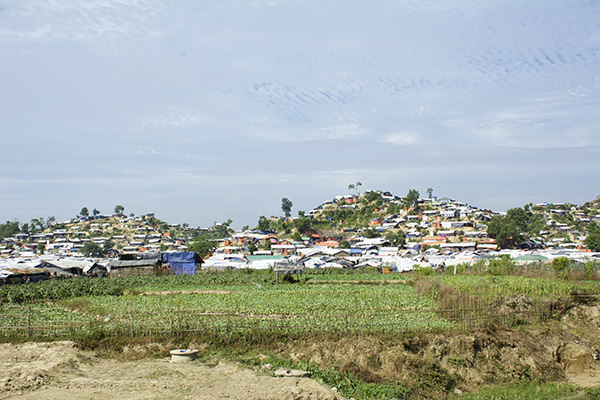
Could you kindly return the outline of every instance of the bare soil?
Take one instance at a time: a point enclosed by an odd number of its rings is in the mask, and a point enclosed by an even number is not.
[[[525,380],[567,382],[583,388],[600,386],[600,307],[579,304],[570,309],[560,318],[543,326],[529,325],[511,329],[490,329],[467,333],[443,334],[423,334],[401,339],[383,340],[371,337],[349,337],[290,343],[281,345],[276,352],[295,361],[311,362],[322,368],[333,368],[354,374],[369,382],[402,382],[406,387],[413,388],[416,398],[436,398],[441,393],[450,393],[455,388],[462,392],[472,392],[482,387],[513,383]]]
[[[79,350],[70,342],[43,343],[0,344],[0,399],[90,400],[141,399],[270,399],[343,400],[338,394],[308,378],[278,377],[240,367],[232,363],[221,362],[214,366],[203,365],[197,361],[189,363],[173,363],[168,359],[145,359],[134,361],[122,361],[97,357],[94,353]]]
[[[528,325],[512,329],[492,329],[460,334],[424,334],[388,340],[372,337],[321,337],[316,340],[297,340],[264,345],[261,351],[296,361],[312,363],[324,370],[331,368],[354,375],[366,382],[401,382],[405,387],[414,389],[414,398],[441,398],[458,390],[471,393],[481,387],[516,382],[526,379],[568,382],[581,387],[600,387],[600,306],[577,304],[558,319],[542,326]],[[252,370],[230,362],[216,361],[211,364],[195,361],[191,363],[171,363],[169,358],[149,358],[154,354],[165,354],[167,344],[148,343],[123,347],[118,359],[79,349],[71,342],[0,344],[0,399],[87,399],[111,400],[116,399],[300,399],[339,400],[344,399],[333,390],[307,378],[277,377],[267,371]],[[192,346],[204,350],[200,342]]]

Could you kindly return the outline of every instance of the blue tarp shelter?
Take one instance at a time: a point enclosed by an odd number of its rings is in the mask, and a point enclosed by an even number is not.
[[[181,252],[177,253],[162,253],[163,263],[167,264],[170,270],[176,275],[183,275],[185,274],[194,275],[196,271],[196,264],[202,263],[202,259],[194,252]]]

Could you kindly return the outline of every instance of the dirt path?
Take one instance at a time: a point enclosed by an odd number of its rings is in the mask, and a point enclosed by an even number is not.
[[[344,400],[340,395],[308,378],[279,378],[242,368],[230,363],[220,363],[213,367],[203,365],[197,362],[187,363],[172,363],[167,359],[132,361],[127,362],[97,358],[94,353],[79,351],[70,342],[28,343],[16,345],[0,344],[0,399],[90,400],[141,399],[237,399],[250,400],[267,399]]]

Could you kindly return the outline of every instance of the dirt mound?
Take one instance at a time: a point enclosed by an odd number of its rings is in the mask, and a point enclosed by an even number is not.
[[[62,400],[66,398],[80,400],[93,398],[98,400],[175,398],[182,399],[204,399],[225,398],[251,400],[255,399],[344,400],[337,393],[307,378],[279,378],[242,368],[232,363],[220,363],[212,368],[198,363],[171,363],[167,358],[152,360],[124,361],[97,358],[92,352],[79,351],[69,342],[51,343],[27,343],[19,345],[4,344],[0,346],[0,399],[8,399],[18,395],[20,399],[35,399]]]
[[[384,341],[371,337],[338,338],[300,343],[289,343],[277,350],[283,356],[289,357],[293,360],[313,363],[322,368],[333,368],[356,376],[367,382],[392,382],[399,381],[409,388],[428,387],[433,391],[447,393],[455,388],[470,392],[478,387],[517,382],[524,379],[533,379],[543,381],[557,381],[566,380],[580,386],[600,386],[598,362],[600,349],[600,310],[599,306],[575,305],[565,313],[561,320],[552,321],[542,326],[526,324],[514,329],[483,330],[471,333],[433,334],[422,334],[407,338]],[[509,311],[527,311],[533,304],[525,295],[513,299],[505,305]]]
[[[384,340],[370,336],[326,337],[273,343],[267,350],[284,358],[314,364],[322,370],[333,369],[371,383],[390,383],[399,382],[417,397],[438,398],[455,390],[472,391],[479,387],[516,382],[526,379],[545,381],[566,381],[584,387],[600,386],[600,307],[577,303],[563,313],[561,318],[541,325],[523,324],[514,329],[490,329],[468,333],[430,333],[411,336],[391,336]],[[245,369],[231,363],[221,363],[212,367],[196,362],[185,364],[170,363],[168,358],[149,359],[148,354],[165,354],[171,343],[131,343],[120,350],[123,360],[97,357],[95,353],[79,350],[70,342],[45,343],[0,344],[0,400],[18,396],[23,399],[90,399],[111,400],[115,398],[132,399],[164,398],[195,399],[229,398],[249,400],[266,398],[289,399],[343,399],[337,393],[309,379],[296,376],[277,378],[264,372]],[[507,306],[514,310],[525,309],[531,304],[527,298],[521,298]],[[198,341],[189,345],[203,352],[206,345]]]

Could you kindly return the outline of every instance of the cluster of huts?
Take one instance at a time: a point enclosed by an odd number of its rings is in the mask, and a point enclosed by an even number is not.
[[[36,282],[41,280],[70,278],[78,276],[97,277],[159,276],[173,274],[177,275],[188,274],[194,274],[200,269],[203,262],[202,258],[195,252],[169,252],[163,253],[146,252],[138,253],[121,254],[118,258],[110,259],[97,259],[78,257],[62,257],[52,256],[28,258],[8,258],[0,259],[0,284],[15,284]]]

